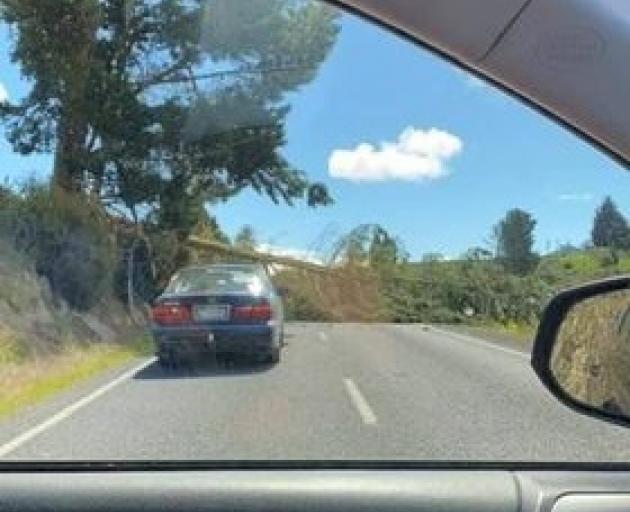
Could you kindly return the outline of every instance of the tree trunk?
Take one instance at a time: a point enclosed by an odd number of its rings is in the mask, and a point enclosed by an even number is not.
[[[55,155],[53,179],[53,185],[62,189],[68,192],[77,192],[81,191],[82,185],[82,156],[84,153],[84,146],[86,130],[84,124],[69,112],[61,121],[59,125],[58,134],[57,147]]]
[[[54,164],[53,185],[69,192],[79,192],[82,188],[87,153],[88,123],[86,119],[93,100],[90,95],[89,80],[98,21],[97,10],[90,9],[87,2],[83,9],[79,3],[77,9],[66,21],[68,33],[77,43],[77,47],[73,54],[68,56],[68,61],[63,77],[65,94],[61,97],[62,111],[57,130],[57,145]]]

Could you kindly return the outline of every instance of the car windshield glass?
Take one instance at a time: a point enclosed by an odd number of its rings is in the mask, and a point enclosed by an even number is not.
[[[176,275],[166,289],[164,294],[180,294],[204,292],[213,293],[260,293],[263,287],[260,277],[250,272],[234,270],[189,269],[180,272]]]
[[[183,460],[630,461],[630,431],[580,415],[548,394],[531,367],[530,349],[545,305],[561,289],[630,271],[630,181],[627,170],[533,109],[426,49],[329,1],[302,0],[0,0],[0,461]],[[574,67],[596,65],[581,56],[609,47],[598,44],[560,52],[558,44],[576,40],[571,34],[516,46],[507,33],[486,34],[470,49],[489,67],[515,53],[542,68],[511,71],[520,77],[558,77]],[[604,403],[630,411],[630,393],[615,397],[600,378],[606,345],[589,358],[581,345],[598,327],[582,329],[581,336],[565,346],[563,379]],[[443,2],[417,2],[419,14],[436,8],[434,20],[445,19]],[[618,326],[621,340],[630,339],[630,321]],[[571,62],[541,61],[550,54]]]

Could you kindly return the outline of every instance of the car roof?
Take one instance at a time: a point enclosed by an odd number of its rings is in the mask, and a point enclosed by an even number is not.
[[[265,270],[264,265],[257,263],[220,263],[218,264],[210,264],[192,265],[181,268],[178,272],[193,270],[224,271],[264,272]]]

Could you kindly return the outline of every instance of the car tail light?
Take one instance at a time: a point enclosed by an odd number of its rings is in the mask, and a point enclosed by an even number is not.
[[[271,320],[272,316],[272,311],[271,307],[269,303],[264,304],[255,306],[252,306],[251,313],[251,317],[253,320],[266,321]]]
[[[152,309],[152,317],[154,322],[160,325],[178,325],[190,322],[192,318],[190,306],[184,305],[177,303],[164,303],[156,306]]]
[[[232,308],[232,320],[255,322],[265,322],[272,319],[272,312],[271,305],[267,302],[258,305],[242,306],[237,306]]]

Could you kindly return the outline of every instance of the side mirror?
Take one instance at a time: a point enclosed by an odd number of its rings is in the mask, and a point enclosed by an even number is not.
[[[283,298],[283,299],[287,297],[289,294],[289,289],[286,287],[277,287],[276,290],[279,296]]]
[[[537,333],[532,356],[532,366],[543,383],[561,401],[579,412],[625,425],[630,426],[630,276],[603,280],[561,292],[551,300],[545,311]]]

